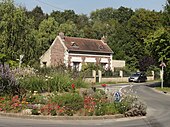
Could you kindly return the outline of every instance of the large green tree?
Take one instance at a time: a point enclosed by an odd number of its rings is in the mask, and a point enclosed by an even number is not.
[[[35,28],[38,29],[39,25],[44,19],[48,17],[48,15],[46,14],[44,14],[43,9],[42,11],[41,7],[37,6],[31,11],[27,11],[26,14],[27,14],[29,18],[33,18],[35,22],[34,23]]]
[[[36,32],[37,46],[37,50],[36,48],[38,56],[40,57],[50,46],[59,32],[58,27],[59,29],[59,25],[58,22],[56,22],[54,18],[50,17],[48,19],[44,19],[40,24],[38,30]]]
[[[148,49],[156,60],[160,63],[163,61],[166,65],[165,72],[165,82],[170,84],[170,78],[169,80],[170,72],[170,34],[165,28],[161,27],[161,28],[151,34],[145,39],[145,43],[148,45]]]
[[[0,26],[0,49],[1,47],[0,53],[2,53],[6,55],[9,59],[14,60],[18,59],[20,54],[24,54],[24,59],[27,64],[28,62],[29,64],[30,60],[34,59],[35,51],[34,53],[35,44],[35,40],[32,27],[33,21],[34,20],[28,19],[28,18],[25,13],[24,9],[20,7],[15,7],[13,1],[9,0],[2,0],[4,1],[0,2],[1,7],[0,10],[1,19]]]

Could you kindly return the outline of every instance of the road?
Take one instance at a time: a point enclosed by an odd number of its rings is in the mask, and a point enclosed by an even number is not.
[[[134,85],[130,87],[126,87],[126,88],[122,90],[129,90],[129,88],[142,100],[146,103],[148,108],[147,111],[148,112],[146,117],[129,118],[125,118],[109,120],[65,120],[67,121],[61,120],[55,120],[57,121],[51,120],[36,120],[16,118],[0,117],[0,127],[169,127],[170,125],[170,95],[166,95],[161,93],[156,92],[149,87],[144,84],[134,84]]]

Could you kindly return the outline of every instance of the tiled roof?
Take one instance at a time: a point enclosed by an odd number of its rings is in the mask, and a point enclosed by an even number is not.
[[[65,36],[63,41],[66,46],[67,47],[69,51],[79,51],[90,52],[105,53],[113,53],[113,52],[107,44],[100,40],[92,39],[83,38],[71,37],[67,37]]]

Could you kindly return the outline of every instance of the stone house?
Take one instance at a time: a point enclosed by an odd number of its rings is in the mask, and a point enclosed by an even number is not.
[[[50,66],[57,66],[63,64],[64,64],[68,67],[69,66],[76,70],[80,71],[82,67],[82,64],[89,63],[101,64],[105,69],[112,69],[112,56],[113,52],[107,44],[104,37],[101,40],[84,38],[72,37],[64,36],[64,33],[59,33],[59,34],[55,39],[49,49],[40,57],[40,61],[41,67],[45,66],[49,67]]]

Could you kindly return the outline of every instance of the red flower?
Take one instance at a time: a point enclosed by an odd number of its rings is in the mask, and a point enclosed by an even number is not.
[[[73,84],[71,85],[72,89],[75,89],[75,84]]]
[[[106,87],[106,84],[103,84],[100,86],[105,87]]]

